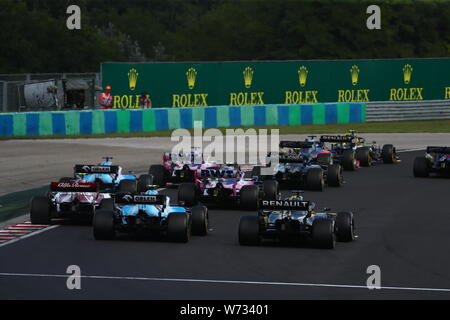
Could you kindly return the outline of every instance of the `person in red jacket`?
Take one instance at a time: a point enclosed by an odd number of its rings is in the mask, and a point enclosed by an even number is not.
[[[106,92],[100,94],[99,99],[99,103],[103,110],[104,109],[111,109],[113,106],[113,98],[110,92],[111,91],[111,87],[110,86],[106,86]]]

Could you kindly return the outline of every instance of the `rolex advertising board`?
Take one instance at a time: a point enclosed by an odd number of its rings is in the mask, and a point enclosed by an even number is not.
[[[228,105],[232,106],[274,104],[301,104],[347,102],[392,101],[406,101],[450,99],[450,59],[359,60],[309,61],[239,62],[173,63],[102,63],[102,84],[111,86],[114,99],[114,108],[139,108],[139,95],[145,92],[150,96],[154,107],[196,107]]]

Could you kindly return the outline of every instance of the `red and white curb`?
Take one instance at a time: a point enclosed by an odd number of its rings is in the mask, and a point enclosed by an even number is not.
[[[32,223],[28,221],[23,223],[15,225],[2,230],[0,230],[0,247],[18,241],[54,228],[59,226],[57,225],[53,226],[45,225],[36,225],[30,224]]]

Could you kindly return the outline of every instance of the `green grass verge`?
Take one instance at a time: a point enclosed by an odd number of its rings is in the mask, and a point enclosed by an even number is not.
[[[450,132],[450,120],[430,120],[428,121],[409,121],[387,122],[374,122],[343,124],[313,125],[289,126],[281,126],[253,127],[256,129],[279,129],[281,134],[297,134],[338,133],[345,132],[350,129],[356,130],[360,133],[441,133]],[[165,131],[151,132],[129,133],[99,134],[97,135],[70,135],[40,136],[10,137],[0,137],[0,140],[25,139],[71,139],[94,138],[109,138],[120,137],[124,138],[139,137],[164,137],[171,136],[173,130],[163,130]],[[226,128],[218,128],[225,133]],[[237,129],[235,128],[228,128],[229,129]],[[193,132],[193,130],[188,131]]]
[[[43,195],[48,191],[48,186],[41,187],[23,191],[17,192],[5,195],[0,197],[0,223],[29,213],[29,209],[30,201],[33,196],[39,195]]]

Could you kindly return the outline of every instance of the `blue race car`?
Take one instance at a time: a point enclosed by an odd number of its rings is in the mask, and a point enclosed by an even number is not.
[[[428,177],[432,173],[446,177],[450,177],[450,147],[430,146],[427,147],[425,156],[416,157],[414,162],[413,171],[415,177]]]
[[[113,165],[111,161],[113,157],[105,157],[103,162],[97,165],[75,165],[74,170],[74,178],[61,178],[59,182],[73,182],[81,180],[87,183],[97,183],[101,192],[108,192],[112,193],[121,192],[126,192],[135,193],[147,191],[147,186],[153,185],[153,179],[152,175],[145,174],[138,177],[133,174],[122,174],[122,167]]]
[[[149,190],[141,194],[123,193],[118,193],[112,199],[104,200],[112,203],[112,209],[108,210],[99,210],[94,213],[93,226],[94,238],[97,240],[110,240],[115,238],[116,233],[127,233],[166,236],[170,241],[177,242],[189,242],[191,235],[205,236],[208,232],[209,224],[208,209],[204,206],[195,206],[191,208],[186,208],[182,206],[174,206],[170,204],[170,199],[168,196],[159,194],[157,190]],[[108,207],[108,205],[100,206],[103,207]]]
[[[291,242],[305,240],[311,240],[312,244],[320,248],[331,249],[335,247],[336,241],[345,242],[351,242],[356,238],[355,233],[355,227],[353,212],[344,212],[332,213],[329,208],[324,208],[322,212],[316,211],[316,204],[312,202],[304,200],[300,195],[301,191],[295,191],[293,196],[283,200],[261,200],[259,208],[258,215],[252,216],[245,216],[241,218],[239,226],[239,241],[240,245],[259,245],[263,239],[280,240],[284,242]]]

